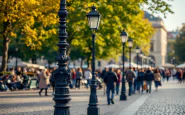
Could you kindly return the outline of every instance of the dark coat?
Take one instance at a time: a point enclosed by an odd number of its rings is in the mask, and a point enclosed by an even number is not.
[[[103,80],[106,73],[106,69],[104,69],[101,74],[101,77]]]
[[[150,81],[154,80],[154,74],[149,70],[148,70],[145,75],[145,79],[146,81]]]
[[[82,79],[82,72],[77,71],[76,74],[76,79]]]
[[[118,79],[116,74],[114,72],[110,71],[106,73],[104,77],[104,82],[105,82],[107,87],[110,88],[114,88],[114,82],[117,82]]]
[[[139,72],[138,75],[137,81],[144,81],[145,79],[145,73],[143,72]]]

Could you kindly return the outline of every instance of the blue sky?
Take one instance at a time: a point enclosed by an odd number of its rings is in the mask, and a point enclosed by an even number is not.
[[[167,30],[172,31],[170,30],[175,30],[178,28],[176,27],[181,27],[182,23],[185,23],[185,0],[175,0],[169,3],[172,5],[172,9],[174,12],[174,14],[168,14],[166,19],[162,17],[163,19]]]

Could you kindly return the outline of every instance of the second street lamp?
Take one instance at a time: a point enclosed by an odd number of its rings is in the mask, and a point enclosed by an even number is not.
[[[125,58],[124,55],[125,45],[128,38],[128,34],[124,31],[122,31],[120,36],[121,36],[122,43],[123,49],[123,50],[122,54],[123,52],[122,57],[123,68],[122,71],[122,88],[120,98],[120,100],[127,100],[126,91],[125,83],[125,79],[124,75],[125,77],[124,68],[124,62]]]
[[[135,50],[137,54],[137,71],[138,69],[138,61],[139,57],[138,56],[140,52],[140,48],[137,46]]]
[[[91,88],[89,103],[89,105],[87,111],[87,115],[100,115],[100,111],[98,107],[96,106],[98,106],[98,102],[96,88],[97,87],[96,83],[97,81],[95,75],[95,33],[93,33],[92,36],[92,73]],[[100,21],[100,15],[96,10],[95,6],[92,6],[92,10],[87,14],[88,22],[89,25],[91,30],[94,31],[98,29]]]
[[[129,68],[131,71],[131,49],[133,46],[133,42],[132,38],[129,38],[128,42],[129,52]]]

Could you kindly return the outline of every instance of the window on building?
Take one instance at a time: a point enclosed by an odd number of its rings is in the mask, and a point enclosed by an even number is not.
[[[150,44],[150,51],[153,52],[154,50],[154,43],[152,41]]]

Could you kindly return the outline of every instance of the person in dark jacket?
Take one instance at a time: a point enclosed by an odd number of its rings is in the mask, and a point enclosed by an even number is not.
[[[129,87],[129,90],[128,95],[131,96],[132,94],[132,90],[134,79],[136,76],[135,72],[131,70],[133,69],[131,67],[130,70],[127,70],[126,75],[126,79],[128,83]]]
[[[151,68],[150,68],[146,71],[145,78],[147,85],[147,94],[148,92],[151,93],[152,82],[154,79],[154,75],[152,71],[151,72]]]
[[[142,94],[144,89],[143,88],[145,76],[144,69],[140,69],[140,71],[139,71],[137,80],[139,84],[139,93],[141,88],[141,90]]]
[[[115,86],[114,88],[114,83],[117,82],[118,79],[116,74],[113,72],[112,68],[109,68],[109,71],[105,74],[104,79],[105,84],[106,84],[107,89],[106,94],[107,92],[107,100],[109,106],[110,104],[110,100],[113,105],[114,103],[114,92]],[[110,96],[110,90],[112,93],[111,99]]]
[[[82,69],[80,68],[78,68],[76,74],[76,88],[79,88],[80,90],[80,82],[82,78]]]

